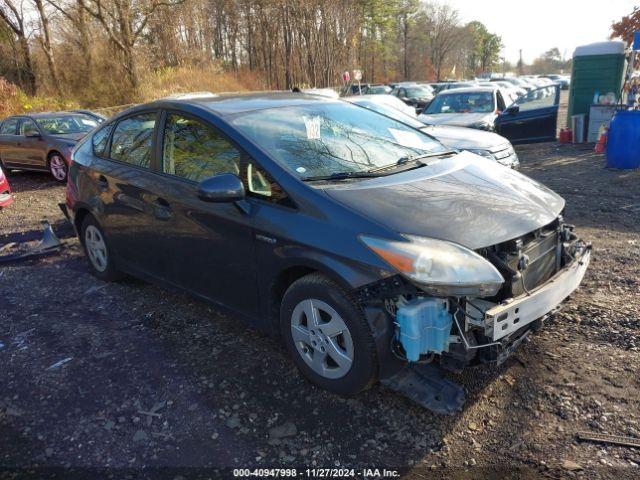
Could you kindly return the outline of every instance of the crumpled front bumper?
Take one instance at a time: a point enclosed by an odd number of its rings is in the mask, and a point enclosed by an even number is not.
[[[526,294],[490,308],[484,312],[485,334],[494,341],[501,339],[555,310],[580,284],[587,270],[590,260],[591,250],[590,246],[586,246],[580,257],[575,260],[542,285]]]

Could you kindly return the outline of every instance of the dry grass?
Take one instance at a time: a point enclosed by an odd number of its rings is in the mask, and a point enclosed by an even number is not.
[[[204,67],[194,67],[190,66],[180,67],[170,67],[150,72],[143,80],[138,96],[140,101],[149,101],[176,93],[197,92],[202,91],[219,92],[261,90],[264,86],[254,71],[226,71],[215,65]]]
[[[68,109],[73,108],[78,108],[78,103],[72,100],[63,98],[39,96],[30,96],[26,94],[21,90],[11,83],[0,77],[0,119],[9,115],[21,113]]]
[[[96,86],[95,80],[74,95],[70,93],[69,98],[53,96],[29,96],[14,85],[0,77],[0,119],[12,114],[56,110],[85,107],[90,108],[103,108],[126,103],[137,103],[150,101],[173,94],[200,91],[220,92],[261,90],[265,88],[256,72],[242,70],[232,71],[211,64],[203,67],[188,66],[170,67],[152,71],[142,72],[139,91],[135,92],[122,90],[122,86],[112,81],[105,80]]]

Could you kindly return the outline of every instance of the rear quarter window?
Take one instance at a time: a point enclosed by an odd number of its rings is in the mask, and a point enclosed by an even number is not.
[[[92,143],[93,151],[94,155],[101,157],[107,157],[108,140],[113,127],[112,123],[99,130],[93,135],[92,139]]]

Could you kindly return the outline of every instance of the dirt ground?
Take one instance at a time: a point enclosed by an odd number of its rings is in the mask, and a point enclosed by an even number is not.
[[[232,472],[211,470],[227,467],[305,467],[394,468],[409,478],[640,478],[640,449],[577,442],[577,431],[603,432],[640,438],[640,243],[640,171],[605,170],[603,156],[594,154],[591,148],[546,144],[518,148],[523,172],[553,188],[567,200],[566,218],[594,247],[593,261],[582,287],[554,318],[504,366],[476,368],[457,378],[465,387],[468,401],[460,414],[441,417],[378,385],[350,400],[337,397],[311,386],[297,373],[279,342],[248,328],[240,321],[188,297],[131,279],[119,284],[104,284],[89,274],[77,240],[68,237],[62,254],[0,267],[0,478],[74,478],[232,478]],[[41,173],[15,173],[10,179],[17,201],[0,213],[0,245],[37,238],[43,218],[49,220],[64,237],[70,233],[56,204],[64,200],[64,188]]]

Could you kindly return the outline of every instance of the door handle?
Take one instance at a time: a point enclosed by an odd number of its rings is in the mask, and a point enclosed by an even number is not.
[[[154,215],[157,219],[162,220],[169,220],[173,215],[171,207],[168,201],[163,198],[159,197],[153,202],[153,207]]]
[[[103,175],[100,175],[97,180],[98,187],[101,191],[105,191],[107,190],[109,186],[107,178]]]

